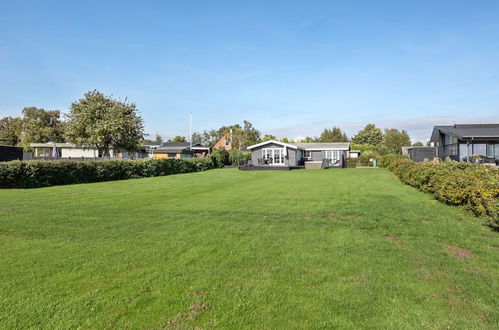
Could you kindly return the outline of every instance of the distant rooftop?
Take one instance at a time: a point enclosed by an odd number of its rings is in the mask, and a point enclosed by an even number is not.
[[[324,143],[318,142],[316,143],[294,143],[297,147],[305,149],[322,149],[320,150],[329,149],[349,149],[350,142],[340,142]]]

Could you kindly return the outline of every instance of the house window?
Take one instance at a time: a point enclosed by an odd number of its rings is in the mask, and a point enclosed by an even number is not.
[[[36,157],[49,157],[51,153],[51,149],[49,148],[37,148],[35,154]]]
[[[444,152],[445,156],[450,156],[457,155],[458,153],[458,144],[449,144],[444,146]]]
[[[449,135],[446,134],[444,140],[444,145],[456,144],[457,142],[457,137]]]
[[[262,149],[262,156],[265,164],[270,165],[270,164],[279,165],[284,165],[284,149],[280,148],[265,148],[267,149]]]
[[[473,155],[472,154],[472,150],[471,152],[472,147],[473,146],[461,143],[460,145],[459,143],[459,156],[461,161],[467,161],[469,156]]]
[[[492,158],[496,157],[495,156],[494,144],[488,144],[487,147],[487,157]]]
[[[476,155],[487,156],[486,148],[486,144],[473,144],[473,154]]]
[[[309,160],[311,159],[311,151],[309,150],[305,150],[303,151],[302,152],[302,158]]]
[[[339,160],[340,158],[340,154],[339,150],[326,150],[326,159],[333,160]]]

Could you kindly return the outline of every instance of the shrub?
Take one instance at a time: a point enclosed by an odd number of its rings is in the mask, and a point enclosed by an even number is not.
[[[203,171],[214,168],[213,160],[207,156],[202,158],[180,159],[169,159],[155,160],[151,159],[137,160],[110,160],[81,162],[64,160],[52,161],[37,160],[33,161],[15,161],[0,163],[0,188],[30,188],[69,184],[97,182],[157,176]]]
[[[416,163],[406,158],[400,158],[392,161],[388,166],[393,173],[398,176],[401,181],[425,192],[431,193],[435,198],[448,204],[461,205],[465,208],[471,211],[476,215],[487,215],[493,218],[496,226],[499,225],[499,169],[486,166],[468,163],[460,163],[453,161]]]
[[[247,152],[243,152],[239,150],[235,149],[231,149],[233,150],[229,150],[229,161],[230,165],[237,166],[241,165],[241,163],[246,161],[247,160],[251,159],[251,153]]]
[[[221,168],[227,165],[239,166],[242,161],[246,160],[251,158],[251,153],[241,151],[236,149],[232,149],[228,151],[222,148],[213,150],[211,156],[215,167]]]
[[[216,149],[212,150],[211,156],[214,166],[218,168],[221,168],[229,164],[229,155],[228,151],[222,148],[218,148],[220,149]]]

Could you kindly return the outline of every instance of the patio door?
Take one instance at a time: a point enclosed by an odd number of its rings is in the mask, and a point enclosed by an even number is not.
[[[263,158],[265,162],[265,164],[270,165],[285,165],[284,158],[284,150],[281,148],[267,148],[262,150],[263,152]]]
[[[325,158],[326,158],[328,162],[328,166],[334,166],[339,164],[340,160],[340,154],[339,150],[326,150],[325,154]]]

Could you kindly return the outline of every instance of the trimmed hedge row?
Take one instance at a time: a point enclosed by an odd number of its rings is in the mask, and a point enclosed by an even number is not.
[[[428,162],[416,163],[406,158],[393,160],[388,166],[391,171],[398,176],[401,181],[418,189],[433,194],[436,199],[449,204],[460,205],[471,211],[476,215],[487,215],[495,219],[496,224],[499,224],[499,169],[487,166],[468,163],[462,163],[451,161],[446,161],[438,163]]]
[[[41,160],[29,161],[15,161],[0,163],[0,188],[32,188],[59,185],[122,180],[136,178],[160,176],[175,174],[203,171],[214,168],[213,160],[209,157],[202,158],[182,159],[170,159],[154,160],[150,159],[138,160],[111,160],[79,162],[62,160],[56,161],[45,161]]]

